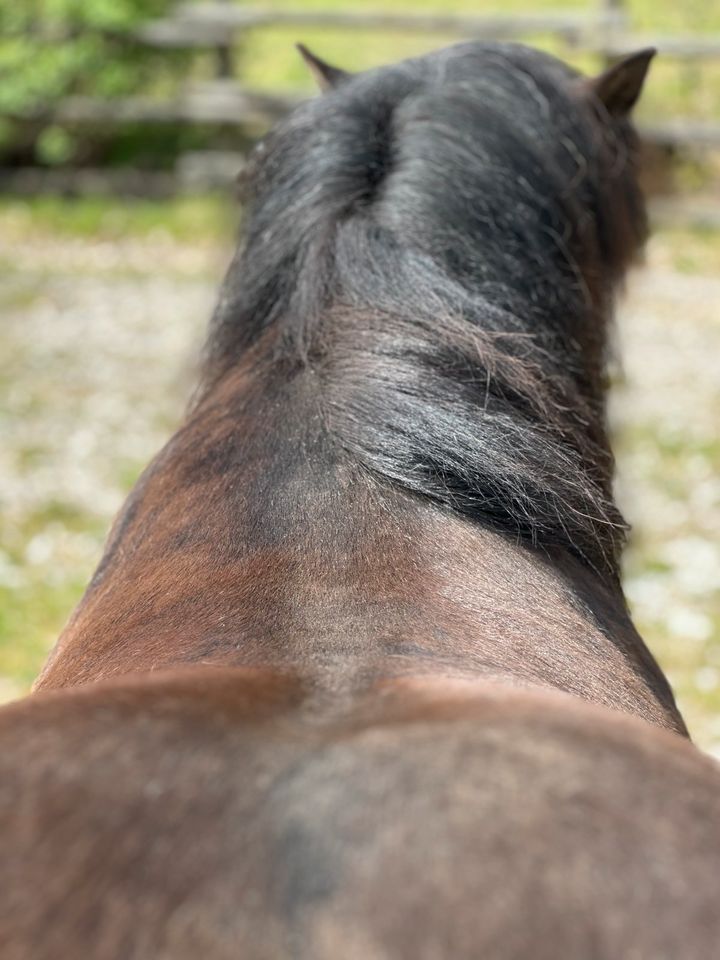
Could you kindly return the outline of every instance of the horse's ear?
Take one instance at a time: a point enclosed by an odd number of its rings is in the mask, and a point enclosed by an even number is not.
[[[335,87],[344,80],[350,77],[349,73],[341,69],[332,66],[326,63],[317,57],[302,43],[297,43],[296,47],[307,65],[320,88],[324,92]]]
[[[640,96],[650,63],[657,52],[655,48],[646,48],[628,56],[609,67],[597,77],[590,80],[589,85],[592,92],[604,105],[610,114],[617,116],[625,116],[630,112]]]

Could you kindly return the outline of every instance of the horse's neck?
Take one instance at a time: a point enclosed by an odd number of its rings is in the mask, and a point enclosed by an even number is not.
[[[149,468],[119,517],[99,569],[38,684],[56,686],[184,662],[259,664],[305,673],[325,689],[351,692],[380,677],[429,672],[452,673],[558,687],[591,700],[618,705],[638,703],[661,724],[668,711],[667,695],[653,662],[629,621],[618,585],[607,584],[563,551],[553,560],[467,520],[438,510],[427,502],[379,485],[326,452],[308,406],[286,400],[259,405],[247,396],[228,404],[220,397],[196,414]]]

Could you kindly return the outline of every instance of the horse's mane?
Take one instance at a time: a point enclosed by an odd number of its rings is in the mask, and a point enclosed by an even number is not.
[[[336,447],[377,476],[467,516],[540,545],[562,544],[595,567],[615,573],[625,527],[611,496],[612,458],[605,435],[602,389],[605,333],[614,286],[645,231],[644,211],[629,160],[634,139],[627,123],[608,118],[582,94],[580,78],[555,59],[520,46],[471,43],[353,77],[325,95],[303,105],[259,144],[246,177],[247,212],[243,243],[229,271],[211,329],[204,382],[213,384],[252,346],[267,340],[276,370],[311,373],[318,384],[329,432]]]

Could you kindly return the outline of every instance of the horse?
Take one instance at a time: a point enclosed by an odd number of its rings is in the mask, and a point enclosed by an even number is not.
[[[635,138],[627,118],[652,56],[645,50],[594,81],[585,81],[551,58],[520,47],[470,45],[350,78],[310,57],[311,67],[332,89],[304,105],[259,145],[245,174],[247,224],[243,243],[230,267],[211,325],[199,393],[187,421],[142,476],[118,518],[98,570],[37,683],[38,691],[187,663],[301,668],[322,687],[361,691],[373,677],[437,671],[554,687],[686,733],[666,681],[631,623],[619,581],[618,562],[625,526],[612,498],[612,457],[604,423],[603,365],[607,324],[615,287],[647,231],[634,171]]]
[[[96,958],[393,958],[708,958],[720,937],[716,890],[720,852],[720,770],[691,744],[667,681],[630,621],[618,568],[626,527],[612,496],[613,460],[604,418],[607,334],[617,291],[648,229],[637,174],[637,139],[630,118],[655,51],[641,50],[588,79],[547,54],[520,45],[472,42],[353,76],[300,49],[324,92],[298,108],[259,143],[243,176],[246,225],[211,321],[201,381],[184,423],[140,478],[113,526],[99,567],[28,698],[0,710],[1,939],[8,960],[78,955]]]

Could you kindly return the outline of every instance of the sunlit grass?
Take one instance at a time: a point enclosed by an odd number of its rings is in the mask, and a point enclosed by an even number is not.
[[[651,246],[654,262],[686,274],[701,274],[720,277],[720,229],[700,226],[696,227],[678,225],[659,229],[651,241]]]
[[[655,524],[646,523],[635,529],[625,559],[625,577],[637,625],[669,675],[689,725],[704,743],[720,743],[720,585],[717,581],[720,560],[720,438],[678,432],[666,433],[656,424],[641,423],[623,429],[615,443],[621,465],[628,460],[633,476],[639,472],[633,461],[643,463],[641,496],[652,496],[657,503]],[[708,398],[720,423],[720,392]]]
[[[52,195],[39,195],[26,198],[0,197],[0,220],[5,238],[24,243],[43,234],[59,237],[68,236],[113,241],[125,238],[166,237],[179,242],[198,244],[221,241],[232,234],[238,214],[236,208],[224,196],[212,195],[177,197],[170,200],[133,200],[91,196],[69,199]]]

